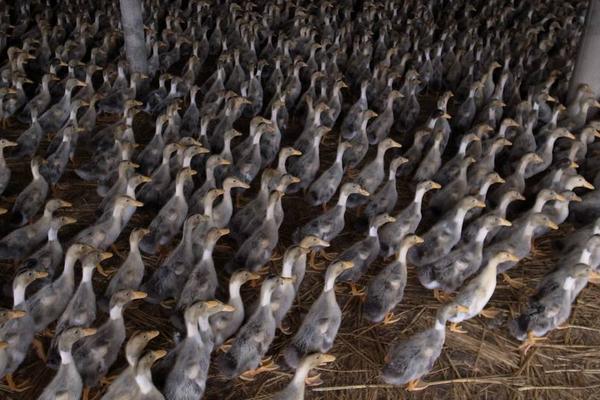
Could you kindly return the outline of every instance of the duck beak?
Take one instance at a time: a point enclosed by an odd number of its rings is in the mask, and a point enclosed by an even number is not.
[[[143,207],[144,205],[144,203],[136,200],[132,200],[130,204],[135,207]]]
[[[167,352],[166,350],[161,349],[159,350],[155,350],[151,352],[153,358],[156,360],[160,359],[166,356]]]
[[[132,294],[132,300],[143,299],[147,297],[147,293],[142,291],[133,291]]]
[[[70,208],[72,207],[72,203],[66,201],[60,200],[59,201],[59,207],[62,208]]]
[[[439,183],[435,182],[432,182],[431,184],[431,188],[435,190],[443,188],[442,187]]]
[[[354,262],[350,261],[341,261],[342,271],[348,270],[353,268],[354,266]]]
[[[158,336],[161,333],[157,330],[150,330],[152,331],[147,331],[146,334],[150,340],[151,340]]]
[[[502,217],[499,221],[499,226],[504,226],[508,227],[512,226],[512,223],[509,221],[503,218]]]
[[[461,305],[460,304],[456,306],[457,311],[461,313],[465,313],[469,311],[469,308],[467,306]]]
[[[569,166],[569,168],[578,169],[579,167],[579,165],[577,163],[573,162],[571,162]]]
[[[450,120],[452,118],[448,113],[444,113],[442,116],[442,118],[447,119],[445,120]]]
[[[64,226],[65,225],[73,224],[77,222],[77,219],[70,217],[64,217],[63,222]]]
[[[246,189],[250,188],[250,185],[244,182],[240,182],[237,186],[237,187]]]
[[[600,131],[596,130],[594,133],[595,138],[596,137],[600,137]]]
[[[0,350],[2,350],[8,347],[9,346],[8,342],[4,341],[0,341]]]
[[[250,281],[255,281],[260,279],[261,277],[261,275],[255,273],[249,272],[247,280]]]
[[[600,102],[596,101],[593,103],[593,105],[594,107],[599,108],[600,108]]]
[[[358,194],[360,194],[367,197],[370,196],[370,193],[366,190],[362,188],[358,191]]]
[[[13,319],[18,319],[23,317],[27,315],[28,314],[24,311],[20,310],[11,310],[7,312],[8,318],[12,320]]]
[[[502,177],[498,177],[495,181],[495,183],[501,183],[499,184],[505,183],[505,181]]]
[[[393,140],[392,139],[390,146],[390,148],[401,148],[402,146],[401,144]]]
[[[295,176],[292,176],[290,179],[290,181],[292,184],[301,182],[301,179]]]
[[[4,146],[5,147],[14,147],[18,145],[16,142],[14,142],[6,140]]]
[[[146,228],[140,228],[139,230],[143,235],[144,236],[150,233],[150,230]]]
[[[224,304],[222,308],[222,311],[227,312],[234,312],[236,310],[235,307],[228,304]]]
[[[558,225],[551,221],[550,221],[545,225],[552,230],[557,230],[559,229]]]
[[[595,188],[591,183],[586,180],[585,180],[582,186],[583,187],[590,190],[594,190]]]
[[[293,149],[290,153],[291,156],[301,156],[302,154],[302,152],[296,149]],[[600,135],[600,132],[597,133]]]
[[[152,181],[153,180],[149,177],[144,175],[142,175],[141,174],[140,179],[142,182],[143,183],[147,183]]]
[[[36,280],[37,279],[44,278],[48,276],[48,272],[42,271],[37,271],[33,273]]]
[[[226,228],[220,228],[222,229],[218,229],[218,231],[217,231],[220,236],[222,236],[226,235],[230,233],[230,229]]]
[[[8,211],[8,210],[4,208],[0,208],[0,215],[6,214]]]
[[[517,256],[511,253],[509,253],[507,259],[509,261],[515,262],[519,262],[520,260]]]
[[[333,362],[337,359],[336,358],[334,355],[330,354],[325,354],[323,355],[322,356],[322,363],[321,365]]]
[[[103,261],[107,259],[109,259],[113,257],[113,253],[109,252],[103,252],[101,253],[100,254],[100,260]]]
[[[97,331],[97,329],[95,328],[86,328],[82,329],[83,336],[85,337],[94,335]]]
[[[219,165],[223,166],[230,165],[231,163],[231,161],[224,159],[219,162]]]
[[[486,204],[485,203],[481,201],[477,201],[475,204],[475,207],[478,208],[485,208],[486,206]]]
[[[582,198],[576,195],[572,195],[571,199],[570,200],[574,202],[581,202],[582,200]]]
[[[414,241],[415,245],[421,244],[424,243],[424,239],[420,236],[415,235],[414,237]]]

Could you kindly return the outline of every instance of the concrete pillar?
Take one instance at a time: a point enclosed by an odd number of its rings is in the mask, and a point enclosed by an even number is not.
[[[144,23],[142,13],[141,0],[120,0],[121,19],[127,59],[129,64],[130,72],[147,73],[147,56],[145,42]]]
[[[590,0],[583,31],[580,40],[576,63],[570,84],[569,99],[572,99],[579,84],[586,83],[590,85],[596,95],[600,96],[600,0]]]

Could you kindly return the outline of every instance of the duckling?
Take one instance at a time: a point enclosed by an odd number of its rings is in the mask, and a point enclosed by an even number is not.
[[[119,162],[117,170],[117,177],[111,188],[106,192],[102,193],[98,193],[99,186],[97,189],[98,194],[103,197],[103,201],[101,203],[99,208],[106,209],[109,202],[119,195],[125,194],[128,179],[132,176],[135,169],[140,165],[128,160],[124,160]]]
[[[217,206],[213,208],[212,214],[212,218],[214,226],[221,228],[228,226],[228,225],[233,213],[233,205],[231,191],[237,188],[248,189],[251,187],[246,183],[242,182],[236,178],[228,177],[223,183],[223,192],[224,190],[222,201]]]
[[[582,201],[581,197],[577,196],[573,191],[565,191],[560,194],[564,199],[564,201],[555,201],[550,204],[546,204],[543,209],[542,212],[550,218],[556,225],[560,225],[568,218],[569,212],[569,206],[571,202],[577,203]],[[534,234],[535,237],[538,237],[548,232],[546,228],[542,227],[541,229],[537,230]]]
[[[369,196],[369,192],[364,189],[355,183],[345,183],[341,188],[336,206],[330,209],[324,213],[314,218],[303,226],[295,230],[293,237],[296,244],[303,238],[310,235],[317,237],[328,242],[334,239],[344,229],[345,223],[344,217],[348,198],[351,194],[360,194],[364,196]]]
[[[359,129],[361,120],[359,115],[363,112],[366,111],[368,107],[367,92],[369,85],[368,79],[361,82],[360,89],[360,95],[356,102],[351,106],[343,120],[340,129],[340,135],[343,139],[348,140],[352,138]]]
[[[404,97],[398,90],[391,90],[387,96],[385,108],[383,112],[368,126],[367,133],[370,145],[377,144],[388,136],[394,123],[393,105],[395,100]]]
[[[40,169],[44,162],[40,157],[34,157],[31,161],[31,171],[33,179],[18,195],[14,203],[11,211],[18,226],[24,225],[32,220],[44,203],[48,195],[49,184],[42,174],[40,173]]]
[[[82,327],[91,325],[96,320],[96,297],[92,285],[92,279],[94,271],[97,267],[101,269],[100,263],[103,261],[112,257],[112,253],[92,251],[85,256],[81,261],[82,267],[82,277],[77,289],[69,301],[64,311],[58,320],[55,330],[55,334],[49,350],[49,365],[57,367],[58,359],[53,359],[58,356],[57,349],[58,344],[54,339],[59,337],[61,333],[72,327]]]
[[[0,196],[4,192],[10,180],[11,175],[11,171],[7,165],[5,160],[4,153],[4,149],[8,147],[13,147],[18,146],[18,143],[13,142],[3,138],[1,138],[0,141]]]
[[[117,200],[120,195],[125,195],[135,200],[136,198],[136,190],[139,185],[151,182],[151,178],[143,175],[133,174],[127,180],[126,185],[122,193],[117,194],[108,199],[105,198],[107,201],[102,214],[99,219],[102,220],[110,218],[115,208]],[[122,226],[127,226],[137,208],[136,206],[126,205],[123,210],[121,218],[121,222]],[[109,190],[107,197],[111,195]]]
[[[529,178],[547,169],[552,163],[554,146],[556,141],[561,138],[567,138],[575,141],[575,136],[567,130],[563,128],[556,128],[549,136],[536,152],[543,162],[528,165],[526,169],[524,177]]]
[[[165,114],[160,114],[156,120],[155,125],[155,132],[153,137],[139,153],[136,158],[136,162],[140,164],[140,169],[141,173],[148,175],[152,173],[161,163],[161,159],[163,156],[165,145],[164,139],[162,134],[164,125],[167,121],[169,117]]]
[[[398,156],[392,160],[389,166],[388,179],[383,185],[382,184],[373,196],[370,196],[369,201],[364,210],[364,214],[368,219],[380,214],[392,212],[397,202],[398,195],[396,181],[397,170],[409,160],[401,156]]]
[[[458,175],[445,186],[433,194],[428,205],[430,210],[436,215],[440,215],[446,212],[457,204],[464,196],[468,194],[468,188],[467,171],[470,166],[476,162],[474,158],[466,156],[461,162]]]
[[[260,227],[257,227],[252,235],[246,239],[235,254],[232,261],[226,268],[230,271],[240,268],[254,272],[262,268],[271,257],[273,251],[278,242],[279,235],[278,231],[279,227],[275,218],[275,208],[279,200],[284,194],[279,191],[275,191],[270,194],[267,209],[266,216]]]
[[[526,221],[518,225],[519,229],[506,239],[496,241],[491,245],[485,248],[483,254],[483,263],[487,264],[490,258],[491,258],[500,251],[506,251],[516,256],[519,260],[527,256],[531,251],[533,234],[538,227],[545,226],[553,230],[558,229],[558,226],[551,221],[546,215],[539,213],[533,213],[527,217]],[[516,284],[504,273],[517,263],[513,261],[510,262],[505,262],[499,265],[498,269],[500,273],[504,274],[504,279],[510,284]],[[514,227],[517,222],[513,222]]]
[[[261,287],[259,305],[238,332],[233,341],[231,347],[217,358],[217,365],[221,373],[229,379],[240,376],[245,379],[252,379],[261,372],[278,368],[272,361],[259,366],[262,358],[268,350],[274,338],[276,326],[271,307],[271,296],[278,282],[286,278],[271,277],[265,280]]]
[[[307,257],[308,253],[314,254],[313,250],[317,248],[326,248],[330,246],[330,243],[312,235],[308,235],[302,239],[298,245],[295,245],[288,248],[284,254],[284,263],[291,263],[292,269],[291,275],[294,280],[293,284],[295,293],[297,293],[305,275],[306,269]]]
[[[175,193],[161,209],[157,215],[152,221],[149,227],[150,232],[144,237],[140,243],[141,250],[149,254],[155,254],[159,247],[168,245],[176,234],[180,231],[188,211],[188,204],[184,194],[184,186],[186,181],[197,173],[189,167],[180,170],[177,176]]]
[[[60,101],[49,108],[39,117],[39,122],[44,132],[55,132],[67,121],[71,108],[72,91],[77,87],[84,87],[86,86],[85,82],[78,81],[77,79],[68,79],[65,85],[64,94]]]
[[[173,153],[177,151],[179,145],[175,143],[170,143],[162,150],[162,163],[154,171],[150,177],[151,182],[143,187],[141,189],[137,195],[140,200],[147,204],[159,204],[159,200],[163,193],[168,188],[171,181],[171,177],[170,160]]]
[[[155,350],[147,353],[142,357],[140,359],[135,369],[135,382],[137,386],[136,395],[135,399],[146,400],[164,400],[165,398],[159,390],[157,389],[152,380],[152,373],[151,369],[155,362],[168,354],[165,350]],[[129,387],[126,395],[132,395]]]
[[[431,190],[436,190],[442,187],[435,182],[429,180],[418,183],[416,189],[413,201],[409,205],[394,216],[395,221],[383,226],[379,235],[383,257],[389,257],[399,250],[400,242],[406,235],[414,233],[421,222],[422,216],[422,203],[424,195]]]
[[[449,318],[459,312],[467,312],[466,307],[453,303],[440,306],[437,311],[434,326],[424,331],[418,333],[405,340],[399,341],[391,345],[385,357],[385,364],[383,368],[382,375],[384,381],[389,384],[398,385],[403,385],[408,383],[407,390],[419,390],[419,379],[429,372],[437,359],[441,353],[445,340],[445,325]]]
[[[82,377],[84,383],[88,388],[96,385],[101,378],[105,376],[108,371],[117,358],[122,344],[125,340],[126,334],[123,316],[123,308],[132,301],[138,299],[143,299],[147,295],[143,292],[128,290],[124,290],[115,293],[111,298],[109,307],[110,311],[110,318],[96,330],[96,334],[82,340],[76,344],[73,355],[76,365]]]
[[[578,279],[586,279],[593,273],[590,265],[580,263],[560,268],[547,275],[539,284],[534,295],[529,298],[527,309],[517,318],[509,322],[509,330],[512,336],[521,341],[526,341],[523,345],[525,351],[537,342],[538,338],[545,336],[550,331],[555,329],[568,320],[573,302],[579,293],[575,284]]]
[[[5,358],[4,360],[0,359],[0,365],[2,369],[0,373],[1,378],[5,376],[9,387],[17,388],[12,378],[12,374],[20,365],[26,357],[28,349],[34,338],[34,321],[29,311],[29,303],[25,297],[27,287],[37,279],[43,278],[47,276],[46,272],[40,271],[28,270],[16,276],[13,282],[13,309],[22,314],[19,318],[10,319],[0,327],[0,337],[10,345],[0,353],[0,358]]]
[[[328,352],[332,347],[341,322],[342,313],[336,299],[335,288],[334,289],[336,279],[345,271],[349,270],[354,267],[352,261],[339,261],[330,265],[327,270],[325,276],[325,283],[323,291],[311,306],[300,327],[284,351],[284,358],[287,364],[293,368],[297,368],[302,357],[308,354],[316,352]]]
[[[139,288],[143,278],[145,268],[139,248],[139,244],[143,237],[150,232],[148,229],[139,228],[132,231],[129,237],[129,245],[130,249],[127,257],[112,277],[104,293],[104,298],[110,299],[115,292],[130,288],[136,290]]]
[[[509,252],[501,251],[488,261],[487,265],[480,270],[477,276],[472,279],[458,291],[457,295],[454,302],[467,308],[468,310],[464,312],[459,312],[451,316],[449,320],[452,324],[450,329],[455,332],[463,332],[458,325],[462,321],[470,319],[480,314],[484,316],[492,316],[496,313],[492,310],[484,311],[484,308],[491,298],[496,287],[497,273],[497,267],[504,262],[511,261],[516,262],[520,260]]]
[[[95,328],[83,328],[79,326],[68,329],[61,333],[58,342],[58,347],[60,352],[61,362],[59,370],[52,380],[46,387],[38,399],[43,400],[55,400],[58,393],[66,394],[68,399],[79,399],[81,395],[83,386],[82,378],[78,371],[73,359],[72,350],[73,345],[79,340],[97,333]]]
[[[45,178],[46,182],[52,186],[56,185],[64,173],[70,156],[74,149],[73,144],[74,139],[78,133],[84,132],[83,128],[78,127],[68,126],[63,132],[62,141],[53,153],[48,156],[44,163],[40,167],[40,174]]]
[[[58,199],[51,199],[46,204],[43,215],[36,222],[14,230],[0,240],[0,259],[6,259],[19,260],[32,253],[48,236],[49,231],[52,225],[53,213],[60,208],[64,208],[71,207],[71,203]]]
[[[277,165],[272,179],[270,180],[269,190],[275,190],[276,182],[284,175],[288,174],[286,164],[290,157],[297,157],[302,155],[302,152],[292,147],[288,146],[289,147],[283,147],[279,152]]]
[[[406,257],[408,252],[411,247],[423,243],[423,239],[416,235],[408,234],[401,241],[399,250],[396,254],[394,261],[384,267],[375,277],[371,279],[367,287],[367,292],[366,299],[363,310],[367,319],[374,323],[382,322],[387,325],[396,322],[392,310],[402,301],[407,279],[407,264]]]
[[[486,150],[486,154],[475,163],[470,170],[468,175],[469,189],[469,193],[474,194],[480,191],[481,187],[488,178],[489,174],[495,172],[495,164],[496,156],[501,152],[504,147],[511,146],[511,142],[504,138],[497,138]],[[495,182],[498,183],[505,183],[503,182]]]
[[[402,146],[389,137],[379,142],[375,158],[364,166],[359,173],[355,181],[358,184],[370,193],[373,193],[379,186],[385,177],[384,162],[385,153],[389,150],[395,148],[399,148]],[[348,207],[352,208],[365,203],[369,200],[356,194],[350,196],[348,200]]]
[[[525,172],[530,164],[538,164],[543,162],[540,156],[535,153],[527,153],[521,157],[514,172],[505,179],[505,183],[497,187],[491,192],[489,197],[494,204],[499,204],[502,198],[507,192],[512,191],[522,194],[525,192]]]
[[[369,119],[376,117],[378,114],[371,110],[362,111],[358,117],[360,122],[357,124],[358,128],[348,139],[352,147],[345,152],[343,162],[351,168],[356,168],[364,158],[368,150],[369,144],[367,134],[367,127]]]
[[[466,157],[470,157],[467,154],[470,145],[482,141],[475,133],[470,133],[463,136],[462,137],[456,154],[452,158],[442,165],[440,169],[433,175],[433,180],[444,186],[456,178],[460,171],[461,166]]]
[[[273,132],[269,135],[263,135],[260,140],[260,149],[262,164],[262,169],[272,164],[281,146],[282,133],[278,125],[278,114],[279,110],[285,107],[285,103],[279,99],[273,103],[271,111],[271,125],[273,128]]]
[[[318,375],[314,377],[308,378],[309,373],[312,369],[335,361],[336,359],[334,355],[320,353],[316,353],[304,357],[299,363],[298,367],[295,372],[292,380],[284,389],[273,396],[273,400],[300,400],[304,399],[305,381],[309,378],[311,383],[320,381]]]
[[[57,81],[60,79],[55,75],[50,73],[46,73],[42,78],[39,93],[30,100],[24,107],[20,118],[21,122],[25,123],[32,115],[34,108],[36,113],[36,114],[45,112],[50,104],[51,100],[51,95],[49,91],[49,86],[52,81]]]
[[[68,304],[74,290],[74,271],[75,263],[94,249],[90,246],[76,243],[70,246],[66,253],[63,271],[57,279],[43,287],[28,300],[28,308],[34,323],[34,328],[35,332],[39,332],[43,330],[51,323],[61,316]]]
[[[438,171],[442,163],[440,147],[443,139],[442,131],[436,130],[433,135],[433,143],[431,147],[425,155],[417,168],[413,177],[413,181],[419,182],[431,179]]]
[[[233,307],[214,300],[210,301],[193,303],[185,311],[186,338],[178,345],[171,369],[167,376],[164,391],[167,399],[198,399],[202,397],[205,387],[210,359],[210,355],[214,345],[209,318],[217,313],[234,311]]]
[[[135,384],[136,368],[142,357],[142,352],[150,341],[159,335],[158,330],[150,330],[148,331],[142,331],[134,333],[129,339],[125,347],[125,355],[128,365],[110,385],[101,400],[107,400],[118,399],[128,394],[134,396],[136,395]]]
[[[240,295],[240,289],[245,283],[260,279],[260,275],[247,271],[241,270],[233,273],[229,282],[229,299],[227,304],[235,310],[229,312],[223,311],[212,315],[209,319],[213,334],[215,347],[221,346],[224,342],[235,334],[243,323],[245,316],[244,304]]]
[[[331,131],[331,128],[325,126],[321,126],[316,129],[313,137],[311,146],[304,150],[302,155],[291,160],[288,170],[292,175],[298,177],[300,181],[289,188],[290,193],[295,193],[309,187],[314,180],[318,172],[320,165],[319,148],[322,138]]]
[[[343,141],[339,141],[336,152],[336,157],[334,163],[327,169],[316,179],[311,183],[305,195],[306,202],[312,206],[324,205],[331,199],[337,190],[342,180],[344,173],[343,158],[344,154],[351,146],[350,142]]]
[[[367,237],[355,243],[340,254],[337,259],[341,261],[351,261],[353,264],[353,268],[342,273],[339,278],[342,281],[351,282],[353,287],[353,294],[357,295],[361,293],[354,288],[354,283],[358,281],[364,274],[372,262],[376,259],[380,252],[381,247],[379,242],[378,229],[388,223],[393,222],[396,220],[387,214],[382,214],[373,218],[370,223]]]
[[[171,297],[177,299],[183,287],[188,276],[192,271],[196,257],[194,249],[194,229],[206,221],[208,217],[198,214],[194,214],[186,219],[183,228],[183,234],[180,243],[171,252],[155,271],[142,287],[144,291],[148,293],[148,301],[162,300]]]
[[[473,208],[484,208],[486,204],[472,196],[467,196],[462,199],[453,209],[448,212],[432,227],[423,235],[424,244],[417,248],[413,248],[409,255],[409,260],[419,267],[436,261],[447,255],[455,244],[460,240],[464,219],[468,211]]]
[[[11,156],[18,159],[27,158],[31,158],[37,152],[44,133],[38,121],[38,111],[34,107],[31,111],[31,121],[28,129],[24,130],[19,136],[16,141],[16,149],[11,152]],[[10,147],[5,145],[4,145],[4,147]]]
[[[202,245],[202,255],[199,261],[195,265],[190,273],[184,277],[185,283],[178,297],[176,308],[182,311],[197,301],[206,301],[215,297],[216,290],[218,287],[218,280],[213,259],[213,251],[218,239],[229,233],[229,229],[225,228],[212,228],[207,233]]]
[[[271,135],[275,130],[271,122],[262,124],[257,127],[255,136],[254,136],[250,146],[246,153],[235,159],[231,174],[241,180],[247,183],[252,182],[260,170],[262,161],[260,151],[260,140],[263,134]]]
[[[396,174],[401,177],[407,177],[411,176],[414,170],[418,165],[422,157],[422,155],[425,145],[429,140],[431,133],[430,129],[420,129],[415,132],[413,139],[413,142],[411,146],[403,155],[408,161],[403,165],[399,169]]]
[[[482,260],[484,244],[487,234],[492,228],[500,226],[511,226],[510,222],[494,215],[486,216],[473,240],[458,246],[445,256],[432,263],[421,265],[417,272],[419,280],[423,286],[429,289],[435,289],[450,292],[457,290],[462,284],[467,279],[479,270]]]
[[[93,225],[81,231],[72,239],[71,243],[80,243],[87,244],[100,250],[105,250],[115,243],[124,228],[123,223],[123,214],[126,207],[142,207],[144,204],[127,196],[122,195],[117,198],[112,213],[108,218],[99,220]]]

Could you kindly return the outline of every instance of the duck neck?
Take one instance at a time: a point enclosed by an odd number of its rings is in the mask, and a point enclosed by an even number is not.
[[[590,265],[591,260],[591,256],[592,254],[590,250],[587,247],[582,250],[582,251],[578,262]]]
[[[260,296],[260,307],[266,307],[270,308],[271,306],[271,299],[272,291],[268,290],[262,290]]]
[[[346,208],[347,200],[349,196],[349,195],[347,192],[343,191],[341,193],[340,191],[338,202],[337,201],[337,206],[341,207],[344,209]]]
[[[463,208],[459,208],[456,212],[454,219],[454,221],[457,225],[461,226],[468,211],[469,210],[467,210]]]
[[[480,199],[485,199],[486,196],[492,183],[490,180],[485,180],[479,190],[478,195],[482,198]]]
[[[50,227],[50,228],[48,231],[48,242],[56,242],[58,239],[58,229],[55,227]]]
[[[230,302],[235,301],[241,299],[240,290],[241,290],[242,282],[236,279],[232,279],[229,283],[229,290]]]
[[[416,190],[415,195],[413,202],[418,208],[420,210],[423,198],[425,194],[425,190],[422,188],[420,188]]]
[[[33,180],[39,180],[41,177],[41,175],[39,171],[39,166],[36,162],[32,167],[31,169],[33,178]]]
[[[540,195],[536,200],[533,207],[532,208],[532,212],[536,213],[540,213],[547,202],[547,199],[543,198]]]
[[[199,332],[204,333],[210,332],[211,328],[208,317],[205,315],[203,315],[198,318],[198,320]]]
[[[110,309],[110,318],[112,321],[121,320],[122,320],[123,316],[122,314],[123,308],[123,306],[119,304],[115,305]]]
[[[207,261],[212,260],[212,256],[214,249],[215,244],[215,240],[213,239],[208,239],[204,245],[204,246],[201,259],[203,260],[201,261]]]
[[[135,380],[139,388],[141,393],[145,395],[149,393],[155,389],[151,376],[151,372],[148,368],[144,368],[142,371],[138,371],[135,377]]]
[[[483,245],[485,239],[489,231],[489,229],[488,227],[484,225],[485,226],[480,227],[478,231],[475,239],[476,243]]]
[[[82,270],[82,276],[81,283],[91,283],[95,267],[94,265],[90,266],[84,266]]]
[[[70,349],[66,351],[62,350],[60,350],[60,354],[61,362],[62,365],[67,365],[73,363],[73,358],[71,350]]]
[[[13,308],[15,308],[21,304],[25,301],[26,285],[19,283],[14,286],[13,291]]]
[[[179,198],[183,198],[184,196],[184,189],[185,179],[181,178],[179,179],[178,179],[176,183],[176,187],[175,196]]]
[[[302,362],[298,367],[295,372],[291,384],[296,387],[300,388],[304,388],[304,383],[310,371],[311,367],[307,362]]]

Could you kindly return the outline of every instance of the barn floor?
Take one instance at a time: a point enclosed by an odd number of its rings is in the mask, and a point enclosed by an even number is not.
[[[432,373],[426,377],[427,390],[412,393],[382,384],[378,376],[388,344],[397,338],[406,337],[433,324],[434,311],[439,303],[418,283],[414,270],[409,269],[409,278],[404,299],[395,312],[401,319],[393,325],[372,325],[362,317],[360,299],[349,295],[345,286],[337,298],[344,312],[342,325],[331,353],[337,357],[336,362],[320,370],[324,385],[307,389],[306,399],[431,399],[438,398],[471,399],[600,399],[600,320],[597,316],[600,310],[600,288],[589,285],[578,298],[566,329],[555,331],[525,355],[518,349],[519,343],[509,337],[505,324],[508,318],[517,314],[540,278],[552,268],[559,254],[553,247],[553,240],[569,233],[573,229],[565,224],[557,232],[536,241],[534,254],[510,271],[511,277],[520,280],[524,286],[518,291],[500,281],[490,305],[502,311],[495,320],[476,318],[461,324],[469,333],[463,334],[448,332],[445,348]],[[290,380],[292,373],[283,367],[279,370],[259,376],[254,382],[223,381],[212,370],[207,385],[206,399],[265,399],[284,386]],[[74,166],[70,165],[54,195],[75,204],[63,213],[78,218],[78,223],[61,231],[61,238],[66,241],[81,229],[93,222],[100,199],[95,192],[95,186],[81,181],[73,172]],[[150,344],[151,348],[172,348],[173,342],[168,309],[148,304],[137,304],[126,311],[128,334],[141,329],[160,329],[161,335]],[[0,384],[0,399],[35,399],[54,374],[31,352],[16,374],[15,381],[24,389],[18,393],[11,393],[6,386]],[[281,267],[280,255],[291,242],[291,235],[295,227],[311,218],[317,210],[308,209],[300,196],[285,196],[284,200],[285,220],[280,230],[280,243],[271,266],[273,273]],[[290,313],[289,321],[292,328],[299,326],[302,316],[322,289],[323,271],[308,270],[294,309]],[[131,227],[147,226],[155,211],[143,209],[135,215],[117,243],[115,256],[106,262],[105,270],[116,269],[128,252],[128,237]],[[17,194],[30,180],[29,163],[8,161],[14,177],[0,205],[9,208]],[[360,237],[365,228],[354,229],[361,220],[351,210],[347,215],[346,231],[334,241],[330,250],[336,252],[349,246]],[[14,268],[11,263],[0,264],[0,276],[4,285],[1,306],[10,306],[10,289]],[[137,142],[145,143],[153,133],[152,121],[142,115],[135,123]],[[327,168],[335,157],[335,140],[333,135],[322,144],[322,169]],[[400,182],[399,210],[412,199],[414,189],[410,183]],[[215,255],[216,267],[223,266],[232,253],[226,246],[218,246]],[[289,338],[279,332],[270,352],[276,358]],[[109,280],[96,272],[94,279],[97,294],[102,292]],[[2,137],[15,138],[23,127],[14,126],[7,131],[0,130]],[[156,257],[145,258],[148,274],[159,265]],[[99,399],[106,388],[106,384],[92,389],[90,399]],[[383,260],[378,260],[372,267],[363,283],[383,266]],[[255,298],[257,288],[245,287],[244,299]],[[75,163],[82,163],[88,156],[79,147]],[[122,355],[111,373],[116,374],[125,366]],[[49,345],[50,335],[39,335],[43,342]],[[242,200],[246,201],[257,191],[254,187]],[[0,224],[0,235],[6,234],[6,224]],[[295,136],[291,134],[284,140],[292,142]],[[111,120],[105,117],[99,124],[106,124]],[[430,99],[424,98],[424,111]],[[101,314],[99,324],[107,317]]]

